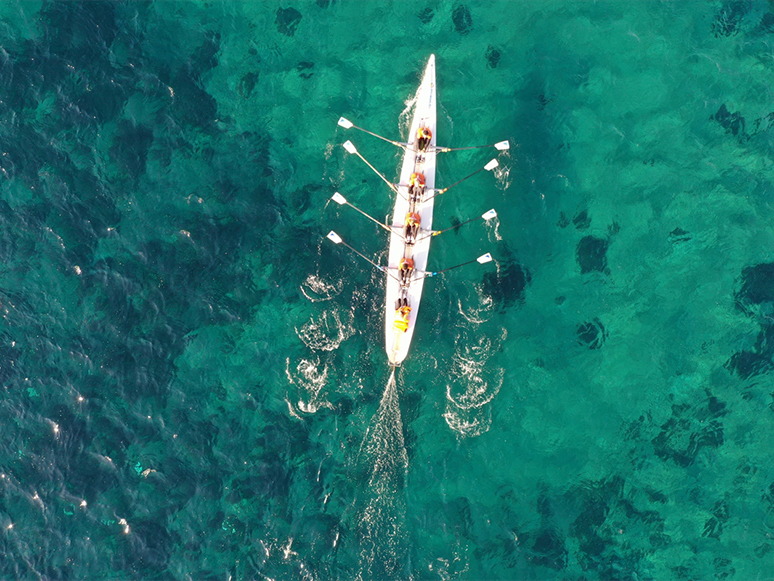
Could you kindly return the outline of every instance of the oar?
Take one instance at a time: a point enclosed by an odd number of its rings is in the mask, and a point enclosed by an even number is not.
[[[357,155],[361,159],[397,194],[399,194],[398,189],[383,175],[375,168],[358,152],[354,146],[351,141],[346,141],[343,145],[347,152]]]
[[[495,209],[491,209],[480,216],[479,216],[458,224],[442,230],[437,231],[433,231],[432,233],[417,240],[418,241],[429,237],[433,237],[445,232],[456,229],[464,225],[480,219],[487,221],[497,216]]]
[[[442,148],[436,147],[435,150],[437,152],[447,152],[456,151],[477,149],[488,148],[493,147],[500,151],[509,150],[509,141],[506,140],[490,145],[473,146],[456,148]]]
[[[483,264],[490,262],[492,259],[491,254],[487,253],[475,259],[438,271],[434,272],[425,272],[424,275],[426,277],[432,277],[445,272],[476,262]]]
[[[347,201],[340,193],[335,192],[331,199],[341,205],[346,205],[352,208],[370,220],[377,224],[377,225],[391,233],[395,233],[393,229],[380,222],[355,206]]]
[[[347,248],[379,270],[386,273],[400,283],[399,279],[389,272],[388,267],[379,265],[343,241],[343,240],[335,231],[331,231],[327,236],[327,238],[336,244],[341,244]]]
[[[363,128],[356,126],[350,121],[345,118],[341,117],[338,122],[338,125],[346,129],[353,128],[357,129],[394,145],[402,148],[406,150],[406,144],[394,141],[369,131]]]
[[[425,202],[433,198],[438,195],[442,194],[446,192],[450,189],[472,177],[485,170],[490,171],[499,166],[497,159],[493,159],[484,166],[484,167],[478,170],[447,187],[442,189],[436,189],[434,195],[424,199]]]

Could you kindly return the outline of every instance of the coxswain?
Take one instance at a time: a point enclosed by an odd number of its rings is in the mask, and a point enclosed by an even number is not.
[[[430,143],[432,137],[432,133],[429,128],[423,126],[418,129],[417,134],[417,148],[419,152],[424,152]]]
[[[409,326],[409,316],[411,309],[409,306],[403,306],[396,310],[396,318],[394,322],[394,329],[400,331],[406,332]]]
[[[418,213],[414,212],[409,212],[406,217],[405,230],[405,240],[407,244],[412,244],[416,241],[416,237],[420,226],[420,217]]]
[[[399,272],[400,282],[402,286],[407,286],[410,281],[413,272],[414,266],[414,262],[412,258],[402,257],[399,263]]]
[[[409,198],[411,203],[420,203],[425,186],[425,178],[423,174],[415,172],[411,174],[409,182]]]

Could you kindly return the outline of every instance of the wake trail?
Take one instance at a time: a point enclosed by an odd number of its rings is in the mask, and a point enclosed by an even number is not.
[[[360,549],[360,579],[397,579],[405,576],[408,560],[407,544],[404,533],[406,514],[406,503],[404,487],[408,466],[408,459],[403,436],[403,429],[395,376],[395,368],[393,368],[379,406],[365,435],[358,458],[359,472],[367,476],[367,483],[362,499],[356,503],[358,518],[356,526]]]

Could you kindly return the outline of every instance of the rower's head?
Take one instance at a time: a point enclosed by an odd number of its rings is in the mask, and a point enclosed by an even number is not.
[[[424,174],[415,172],[411,174],[409,183],[412,187],[417,185],[424,186],[425,184],[425,179]]]
[[[406,220],[407,225],[413,226],[414,225],[419,225],[420,223],[420,217],[418,213],[413,212],[409,212],[407,215]]]
[[[432,137],[432,133],[429,128],[423,126],[418,128],[417,137],[421,139],[429,139]]]

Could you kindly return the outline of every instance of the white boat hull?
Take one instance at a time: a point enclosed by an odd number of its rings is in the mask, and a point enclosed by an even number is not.
[[[425,199],[414,208],[420,217],[421,230],[414,245],[407,245],[403,237],[403,228],[395,228],[390,237],[388,260],[389,272],[386,285],[385,326],[386,351],[391,365],[400,365],[407,356],[416,325],[424,281],[422,274],[426,271],[431,237],[425,237],[432,227],[433,203],[432,193],[435,186],[436,160],[436,88],[435,59],[431,54],[416,99],[416,104],[400,175],[399,190],[402,195],[397,195],[392,221],[393,226],[404,225],[409,208],[408,182],[413,172],[423,173],[425,177]],[[405,257],[413,259],[415,273],[407,290],[410,308],[408,328],[404,331],[395,327],[396,314],[396,302],[401,295],[401,285],[397,279],[400,260]],[[422,124],[432,131],[430,146],[420,159],[416,150],[417,132]]]

